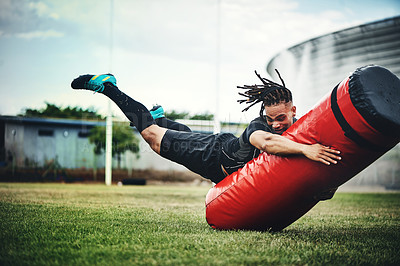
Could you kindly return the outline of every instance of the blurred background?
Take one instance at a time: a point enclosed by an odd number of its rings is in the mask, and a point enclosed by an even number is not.
[[[273,74],[274,67],[278,69],[289,88],[293,90],[295,103],[299,111],[299,117],[309,110],[318,100],[357,67],[371,63],[382,64],[399,76],[399,26],[400,2],[396,0],[364,1],[268,0],[261,1],[221,0],[185,1],[181,0],[158,1],[154,0],[54,1],[2,0],[0,4],[0,77],[1,82],[0,113],[2,120],[0,129],[1,159],[15,175],[16,169],[49,165],[47,169],[95,169],[95,176],[104,166],[104,154],[96,154],[89,138],[91,128],[104,125],[103,119],[108,109],[108,102],[102,95],[72,90],[69,85],[76,76],[88,73],[95,74],[112,72],[116,76],[118,87],[150,108],[155,104],[161,104],[167,112],[188,114],[185,119],[205,113],[222,122],[222,130],[240,134],[244,126],[259,114],[257,106],[244,113],[240,111],[245,107],[238,104],[238,85],[249,85],[259,82],[253,71],[257,70],[262,76],[278,80]],[[131,148],[115,154],[113,167],[127,170],[130,176],[134,175],[134,169],[172,171],[184,171],[184,169],[159,158],[155,159],[148,147],[139,141],[140,154]],[[382,180],[382,175],[392,183],[392,187],[399,186],[400,157],[398,146],[390,152],[390,160],[369,171],[368,177],[356,177],[358,184],[378,184],[369,180]],[[78,107],[101,116],[93,118],[82,114],[80,118],[67,117],[75,122],[41,116],[41,120],[27,110],[44,110],[49,107],[49,103],[63,110]],[[121,112],[113,105],[112,112],[115,121],[126,121]],[[211,132],[213,126],[201,120],[198,131]]]

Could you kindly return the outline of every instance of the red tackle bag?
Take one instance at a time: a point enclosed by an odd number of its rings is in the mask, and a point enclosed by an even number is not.
[[[303,156],[294,156],[282,157],[263,153],[258,157],[247,163],[243,168],[228,176],[209,191],[206,197],[206,219],[212,228],[222,229],[269,230],[274,231],[283,229],[298,219],[318,203],[318,195],[327,190],[338,187],[354,176],[400,142],[400,80],[388,70],[379,66],[367,66],[358,69],[334,88],[332,92],[325,97],[305,115],[301,118],[285,132],[283,136],[298,143],[309,144],[319,143],[340,150],[342,159],[335,165],[328,165],[310,160]]]

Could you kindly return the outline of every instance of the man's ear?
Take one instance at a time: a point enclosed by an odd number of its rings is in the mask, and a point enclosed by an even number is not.
[[[292,106],[292,112],[294,118],[296,115],[296,106]]]

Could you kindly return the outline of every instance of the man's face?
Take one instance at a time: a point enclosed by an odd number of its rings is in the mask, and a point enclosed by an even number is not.
[[[280,103],[275,105],[269,106],[265,106],[265,112],[268,125],[273,129],[276,133],[281,135],[284,131],[288,129],[293,123],[293,118],[295,117],[296,113],[296,107],[294,107],[291,101],[290,103]]]

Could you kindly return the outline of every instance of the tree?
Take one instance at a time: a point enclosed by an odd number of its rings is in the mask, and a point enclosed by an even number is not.
[[[188,112],[178,112],[174,110],[170,111],[172,112],[165,112],[165,115],[168,119],[173,120],[182,119],[201,120],[212,120],[214,119],[214,115],[208,112],[197,114],[190,116]]]
[[[118,164],[118,168],[120,168],[121,156],[124,153],[129,150],[137,155],[139,152],[139,139],[134,135],[133,130],[127,123],[117,122],[113,122],[112,143],[112,153],[113,157],[117,157]],[[103,126],[98,126],[91,129],[89,139],[90,143],[94,143],[94,152],[97,154],[102,154],[105,150],[106,128]]]
[[[165,116],[169,119],[174,121],[178,119],[184,119],[188,117],[189,113],[187,112],[178,112],[174,110],[170,111],[172,112],[165,112]]]
[[[196,114],[190,117],[191,120],[212,120],[214,119],[214,115],[207,112],[206,113],[200,114]]]
[[[70,106],[63,108],[51,103],[45,102],[46,107],[41,109],[33,109],[27,108],[23,110],[23,112],[18,116],[31,117],[56,118],[84,119],[98,119],[102,120],[105,118],[98,114],[94,108],[90,108],[84,109],[80,107],[70,107]]]

